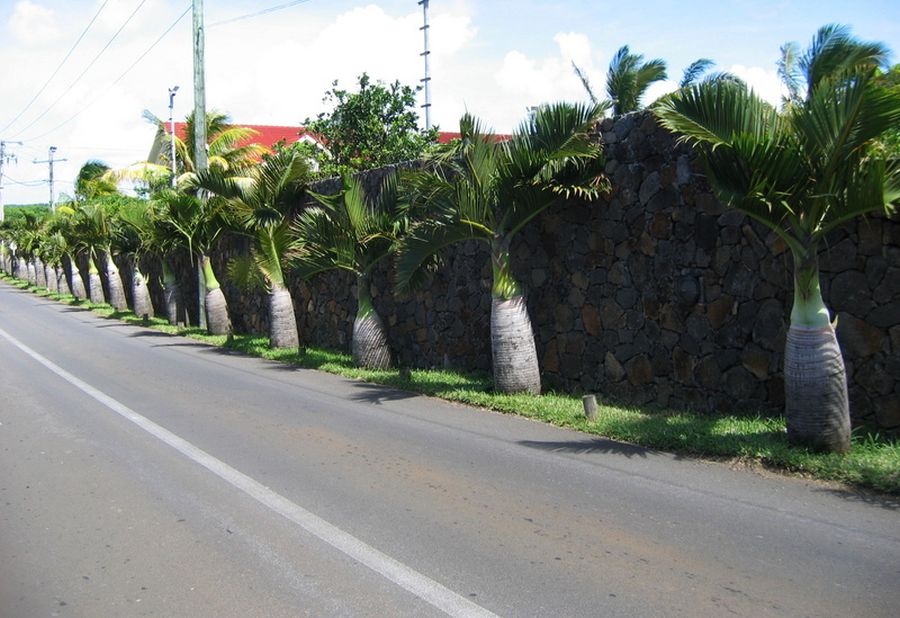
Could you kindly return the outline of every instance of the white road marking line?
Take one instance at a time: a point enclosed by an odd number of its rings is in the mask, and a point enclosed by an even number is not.
[[[263,505],[298,525],[311,534],[416,596],[451,616],[466,617],[490,617],[496,615],[335,526],[221,461],[184,439],[137,413],[118,401],[66,371],[13,337],[1,328],[0,335],[29,356],[72,385],[190,459],[256,500]]]

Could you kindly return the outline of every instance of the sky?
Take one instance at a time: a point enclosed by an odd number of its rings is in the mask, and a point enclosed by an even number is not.
[[[431,0],[429,7],[432,91],[432,123],[447,131],[457,130],[459,117],[468,110],[498,132],[511,132],[533,105],[560,100],[586,100],[586,92],[572,69],[573,61],[586,72],[595,92],[604,93],[606,69],[613,54],[624,44],[647,59],[660,58],[667,62],[670,80],[651,87],[646,102],[674,88],[685,66],[702,56],[716,61],[716,69],[734,72],[774,103],[782,95],[775,68],[781,44],[793,40],[805,47],[820,26],[831,23],[847,24],[858,38],[883,42],[894,51],[890,62],[900,62],[900,3],[895,0],[647,0],[640,2],[509,0]],[[147,158],[156,129],[141,116],[145,108],[161,118],[168,119],[168,89],[176,85],[175,118],[182,121],[194,105],[190,0],[0,0],[0,139],[7,142],[2,187],[3,204],[46,203],[49,196],[47,163],[49,148],[55,146],[55,193],[71,195],[78,170],[87,160],[98,159],[117,169]],[[379,80],[417,85],[423,76],[423,13],[417,0],[205,0],[207,108],[226,112],[237,123],[296,125],[328,109],[321,99],[334,81],[351,88],[362,71]]]

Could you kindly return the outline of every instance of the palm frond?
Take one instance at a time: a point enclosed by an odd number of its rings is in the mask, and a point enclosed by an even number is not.
[[[682,78],[679,84],[679,88],[685,88],[692,85],[697,82],[698,78],[716,64],[711,59],[705,58],[701,58],[696,60],[686,67],[683,72]]]

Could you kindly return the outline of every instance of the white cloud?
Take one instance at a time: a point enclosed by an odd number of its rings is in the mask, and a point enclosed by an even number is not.
[[[57,24],[56,15],[54,11],[39,4],[26,0],[22,0],[15,5],[8,24],[9,31],[18,42],[28,46],[45,44],[57,38],[59,31]]]
[[[759,67],[748,67],[738,64],[734,64],[727,70],[745,81],[759,96],[773,105],[778,106],[781,104],[782,97],[788,93],[778,75],[776,70],[770,70]]]

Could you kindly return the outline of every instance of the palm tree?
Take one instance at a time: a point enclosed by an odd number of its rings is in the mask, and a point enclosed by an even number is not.
[[[79,248],[86,253],[89,266],[89,298],[92,303],[103,303],[105,300],[97,262],[102,259],[106,270],[109,293],[109,304],[117,310],[122,311],[128,309],[120,272],[114,260],[113,247],[114,238],[118,235],[121,224],[116,213],[122,202],[118,199],[100,199],[79,203],[74,208],[74,230]]]
[[[479,240],[489,245],[493,272],[491,330],[495,388],[503,392],[525,391],[540,392],[540,377],[533,333],[524,294],[511,269],[510,243],[517,232],[554,203],[570,196],[594,198],[606,187],[600,176],[603,164],[601,147],[591,134],[603,111],[602,106],[558,103],[539,108],[518,128],[510,141],[500,143],[484,130],[476,119],[466,113],[460,121],[461,141],[430,170],[410,173],[407,180],[412,204],[425,206],[431,211],[421,223],[415,224],[402,242],[397,264],[398,286],[402,291],[413,284],[424,263],[447,246],[460,241]]]
[[[785,351],[786,414],[789,440],[816,448],[841,452],[849,450],[850,419],[845,368],[830,315],[821,295],[817,257],[821,240],[827,233],[858,215],[894,208],[900,199],[900,173],[896,164],[871,156],[871,145],[883,133],[900,122],[900,94],[878,86],[875,71],[888,57],[885,46],[855,40],[844,26],[821,27],[805,53],[781,69],[791,95],[783,111],[776,110],[744,86],[728,82],[701,83],[666,98],[656,111],[664,126],[682,134],[681,140],[697,145],[705,161],[711,183],[720,201],[767,225],[789,246],[794,258],[794,299]]]
[[[612,58],[607,74],[606,88],[608,97],[613,102],[613,114],[617,116],[638,110],[640,106],[640,100],[650,85],[657,81],[665,80],[667,76],[665,62],[660,59],[655,59],[644,62],[642,55],[631,53],[627,45],[620,48]]]
[[[115,194],[118,192],[115,184],[108,175],[110,167],[101,161],[97,160],[88,160],[80,169],[75,181],[75,194],[78,199],[83,200],[91,200],[97,198]]]
[[[247,286],[261,278],[269,293],[269,313],[270,345],[274,348],[297,348],[300,344],[292,298],[286,283],[285,274],[288,261],[297,243],[290,230],[291,215],[305,190],[310,173],[306,158],[294,150],[282,150],[266,157],[244,177],[227,177],[214,168],[198,175],[198,182],[204,188],[229,201],[243,232],[251,236],[253,243],[250,256],[232,261],[230,272],[234,280]]]
[[[357,312],[354,322],[351,347],[354,361],[358,366],[373,369],[385,369],[391,367],[391,353],[383,323],[372,302],[370,280],[373,270],[391,254],[395,241],[408,222],[399,206],[396,174],[390,174],[384,180],[376,197],[367,196],[359,179],[346,172],[342,177],[342,190],[334,195],[313,194],[320,204],[308,208],[301,214],[294,229],[302,242],[298,260],[298,271],[305,278],[330,270],[343,270],[355,274],[357,291]]]
[[[170,238],[177,238],[179,242],[188,252],[192,260],[196,259],[206,291],[204,298],[208,332],[214,335],[224,335],[230,333],[231,325],[227,310],[227,304],[211,264],[210,253],[222,233],[229,225],[225,216],[228,202],[221,198],[203,199],[192,193],[184,193],[172,190],[165,190],[157,194],[153,201],[157,224],[163,227],[162,234]]]
[[[149,201],[138,199],[130,199],[121,206],[117,214],[122,224],[113,244],[120,254],[126,256],[130,261],[132,273],[131,283],[134,315],[153,317],[154,311],[148,287],[148,277],[141,271],[141,261],[153,248],[153,243],[156,239],[154,215]]]

